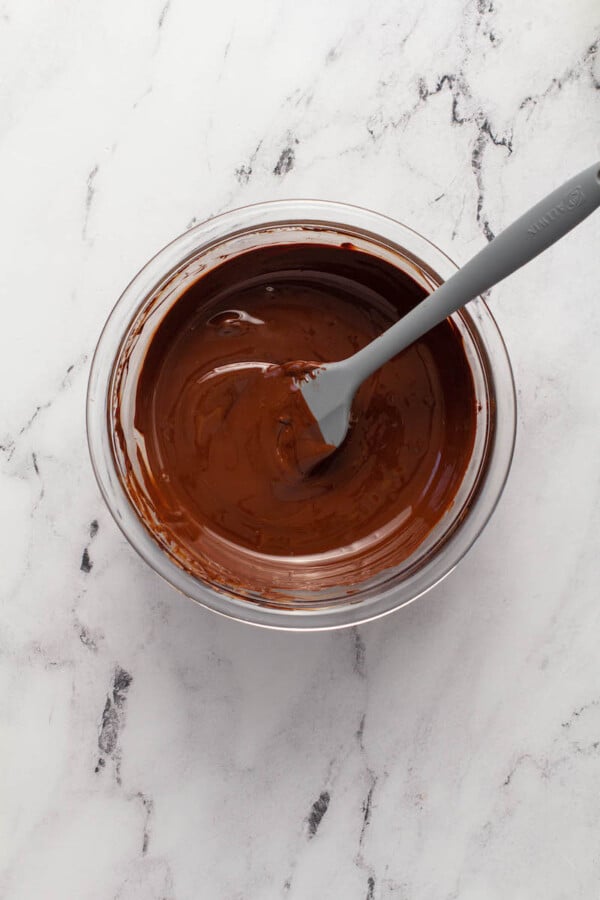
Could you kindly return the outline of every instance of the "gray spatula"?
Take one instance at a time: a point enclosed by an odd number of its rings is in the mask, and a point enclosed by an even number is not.
[[[352,402],[356,391],[363,381],[386,362],[476,296],[498,283],[549,247],[582,221],[600,205],[600,163],[596,163],[568,181],[539,202],[496,237],[455,274],[388,330],[354,355],[338,362],[324,364],[315,370],[310,377],[299,382],[300,389],[309,409],[320,428],[324,441],[334,449],[341,444],[347,433]]]

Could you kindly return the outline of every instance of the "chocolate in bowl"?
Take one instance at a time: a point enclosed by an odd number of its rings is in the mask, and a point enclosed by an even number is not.
[[[297,628],[333,627],[375,617],[413,599],[446,574],[475,539],[496,503],[508,469],[514,436],[514,389],[504,346],[485,304],[477,300],[392,360],[360,389],[350,435],[336,454],[308,477],[277,466],[277,454],[286,444],[286,412],[275,408],[265,369],[294,359],[331,360],[347,356],[381,333],[453,271],[452,264],[427,241],[397,223],[356,208],[303,200],[248,207],[199,226],[167,247],[135,279],[116,308],[101,339],[90,382],[88,421],[93,462],[106,499],[131,542],[159,572],[184,592],[217,611],[260,624]],[[104,430],[100,426],[97,404],[105,406]]]

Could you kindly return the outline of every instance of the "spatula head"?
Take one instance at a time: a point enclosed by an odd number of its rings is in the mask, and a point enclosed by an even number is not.
[[[331,363],[315,369],[311,374],[298,382],[298,386],[310,412],[318,425],[325,443],[331,447],[332,451],[341,445],[348,431],[350,419],[350,411],[354,393],[346,374],[339,364]]]

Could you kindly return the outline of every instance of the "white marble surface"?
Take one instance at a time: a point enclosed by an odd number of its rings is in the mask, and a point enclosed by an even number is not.
[[[472,0],[342,0],[194,2],[190,0],[0,0],[0,296],[3,302],[0,344],[0,896],[9,900],[339,900],[573,900],[600,897],[600,561],[600,365],[600,217],[590,219],[546,256],[492,292],[491,301],[512,355],[519,391],[519,436],[510,484],[489,528],[457,572],[417,605],[357,631],[299,636],[259,631],[218,618],[179,597],[144,567],[113,525],[94,484],[84,438],[84,395],[90,359],[102,323],[125,283],[154,251],[193,222],[235,205],[274,197],[307,196],[353,201],[390,214],[428,235],[460,262],[547,190],[600,156],[600,11],[596,0]]]

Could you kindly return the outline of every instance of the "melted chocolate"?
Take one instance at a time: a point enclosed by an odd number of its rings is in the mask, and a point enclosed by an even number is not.
[[[361,387],[356,397],[349,436],[336,453],[319,462],[322,445],[302,399],[294,390],[290,361],[307,360],[314,364],[346,358],[379,335],[425,296],[423,289],[393,265],[354,249],[305,243],[250,251],[224,262],[188,288],[157,329],[144,360],[135,403],[135,420],[145,483],[126,485],[138,508],[150,510],[153,531],[175,559],[196,576],[218,586],[262,596],[356,584],[402,562],[416,550],[451,505],[472,455],[476,424],[475,390],[461,338],[449,319],[385,365]]]

